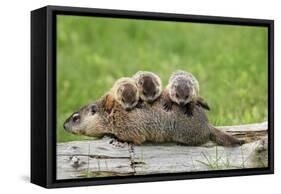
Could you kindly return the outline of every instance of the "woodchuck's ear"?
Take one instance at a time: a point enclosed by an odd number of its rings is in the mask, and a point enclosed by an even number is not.
[[[103,108],[106,112],[106,113],[110,114],[114,106],[114,99],[112,95],[111,94],[107,94],[102,98],[101,103],[101,108]]]

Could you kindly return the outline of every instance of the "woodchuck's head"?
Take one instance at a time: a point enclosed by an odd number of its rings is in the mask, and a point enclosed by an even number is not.
[[[63,126],[66,131],[73,134],[84,135],[99,137],[104,135],[106,132],[106,126],[107,126],[106,122],[102,116],[103,110],[102,112],[100,107],[96,104],[91,104],[83,107],[78,111],[73,113],[69,118],[65,121]]]
[[[193,85],[192,87],[192,82],[189,82],[191,81],[185,78],[187,77],[181,76],[183,77],[179,76],[171,81],[168,86],[169,94],[171,100],[179,105],[183,106],[192,101],[193,97],[196,95]]]
[[[139,93],[138,89],[134,80],[130,78],[122,78],[118,80],[117,81],[114,85],[114,88],[113,86],[115,100],[126,110],[130,110],[134,108],[137,104],[139,100]]]
[[[140,71],[141,72],[137,72],[133,77],[136,81],[138,88],[140,96],[140,97],[143,101],[152,102],[156,100],[161,94],[162,90],[162,83],[160,77],[152,72]]]

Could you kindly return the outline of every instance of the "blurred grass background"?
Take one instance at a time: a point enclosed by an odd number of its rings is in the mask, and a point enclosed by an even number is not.
[[[212,110],[208,114],[211,123],[215,125],[231,125],[263,121],[267,119],[267,29],[263,27],[252,27],[223,25],[167,22],[89,17],[75,16],[57,16],[57,142],[85,139],[90,137],[77,136],[64,132],[63,123],[68,116],[80,107],[96,100],[109,90],[116,79],[125,76],[130,76],[140,70],[153,71],[161,77],[164,85],[166,85],[170,75],[174,71],[179,69],[189,71],[196,76],[200,84],[200,93],[208,102]]]

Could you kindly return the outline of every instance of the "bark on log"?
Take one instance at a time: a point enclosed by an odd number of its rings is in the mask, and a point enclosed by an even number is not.
[[[64,179],[109,176],[121,176],[166,173],[215,170],[224,169],[267,167],[267,122],[254,124],[237,126],[224,126],[219,128],[241,139],[245,139],[247,143],[241,146],[235,147],[228,147],[216,146],[214,143],[210,142],[201,146],[186,146],[174,144],[147,144],[139,146],[128,144],[122,144],[116,145],[110,144],[111,139],[107,137],[98,140],[88,141],[76,141],[57,144],[57,179]]]

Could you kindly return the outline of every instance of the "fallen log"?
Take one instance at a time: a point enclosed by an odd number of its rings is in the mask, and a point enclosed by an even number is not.
[[[146,174],[171,173],[228,169],[267,167],[267,131],[268,127],[267,122],[253,124],[236,126],[223,126],[218,128],[229,133],[238,138],[246,140],[247,143],[241,146],[233,147],[222,147],[210,142],[201,146],[188,146],[173,144],[146,144],[139,146],[124,143],[115,145],[111,144],[112,139],[106,137],[102,139],[87,141],[75,141],[57,144],[57,179],[66,179],[92,177],[115,176],[141,175]]]

